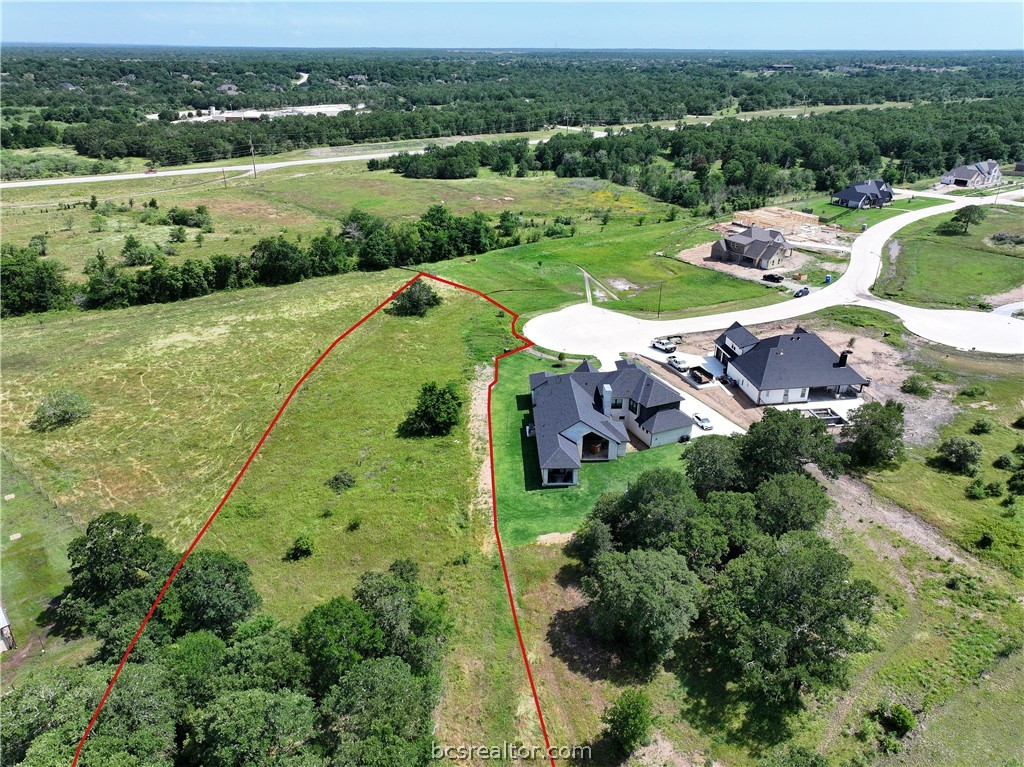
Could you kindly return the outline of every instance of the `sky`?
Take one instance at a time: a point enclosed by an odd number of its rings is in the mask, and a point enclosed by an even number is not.
[[[821,0],[798,2],[523,2],[385,2],[363,3],[325,2],[151,2],[11,2],[1,0],[0,41],[9,42],[336,48],[367,47],[424,48],[698,49],[851,50],[893,50],[1022,49],[1024,45],[1024,4],[1018,0],[983,2]]]

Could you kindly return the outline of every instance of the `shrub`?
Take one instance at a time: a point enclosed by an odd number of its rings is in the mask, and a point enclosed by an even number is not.
[[[412,437],[425,436],[444,436],[450,434],[459,421],[463,401],[454,383],[450,383],[442,387],[435,382],[428,382],[422,386],[416,405],[399,427],[399,435]]]
[[[347,530],[350,532],[354,532],[358,530],[361,526],[362,521],[360,516],[357,515],[351,519],[347,526]]]
[[[1024,235],[1010,232],[996,232],[991,238],[994,243],[1005,245],[1024,245]]]
[[[933,372],[931,376],[933,380],[940,382],[951,382],[955,380],[955,376],[949,372],[940,370]]]
[[[300,534],[293,543],[287,554],[287,558],[294,561],[312,556],[315,550],[315,542],[312,536],[308,534]]]
[[[333,476],[327,480],[326,485],[335,492],[339,494],[355,485],[355,479],[353,475],[345,469],[341,469]]]
[[[44,397],[29,423],[29,428],[38,432],[46,432],[77,423],[91,415],[93,409],[90,403],[77,391],[66,389],[52,392]]]
[[[972,475],[978,471],[983,451],[980,443],[962,436],[954,436],[943,441],[939,447],[939,454],[943,461],[953,470],[963,474]]]
[[[973,500],[979,500],[986,497],[985,487],[983,482],[980,478],[976,478],[967,486],[965,493],[967,498]]]
[[[913,374],[903,381],[900,391],[924,398],[930,397],[935,389],[925,376],[918,374]]]
[[[996,458],[992,465],[998,469],[1013,471],[1016,467],[1016,460],[1012,453],[1006,453]]]
[[[396,297],[386,311],[395,316],[425,316],[428,310],[442,303],[442,299],[432,287],[422,280],[418,280]]]
[[[890,702],[880,706],[876,713],[877,719],[886,732],[894,735],[898,738],[903,738],[917,726],[917,719],[911,710],[903,704]]]
[[[1011,476],[1006,485],[1007,489],[1012,493],[1016,495],[1024,495],[1024,469],[1017,469]]]
[[[169,241],[173,243],[184,243],[188,237],[185,228],[182,226],[176,226],[169,232]]]
[[[999,481],[992,481],[985,485],[985,493],[987,497],[996,498],[1002,496],[1004,489],[1004,484]]]
[[[977,399],[985,396],[988,394],[988,390],[986,386],[979,384],[973,384],[959,391],[959,396],[971,399]]]
[[[607,728],[608,734],[625,755],[631,754],[638,748],[649,743],[652,734],[654,721],[652,703],[645,691],[638,689],[626,689],[605,713],[602,719]]]
[[[970,433],[977,435],[987,434],[993,431],[995,424],[993,420],[987,417],[977,418],[970,428]]]

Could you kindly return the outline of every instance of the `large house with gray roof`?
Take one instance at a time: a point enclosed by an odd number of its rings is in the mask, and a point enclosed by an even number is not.
[[[530,375],[531,399],[542,487],[564,487],[578,484],[580,470],[583,462],[615,460],[625,455],[631,436],[650,448],[677,442],[690,436],[695,421],[680,410],[682,396],[632,361],[619,360],[613,372],[601,372],[587,361],[568,374],[556,375],[549,372],[540,372]]]
[[[780,231],[772,229],[763,229],[755,224],[737,233],[730,235],[714,243],[711,250],[711,257],[720,260],[729,261],[765,270],[774,268],[782,264],[784,259],[791,254],[792,248]]]
[[[882,207],[891,204],[894,198],[892,187],[882,179],[871,179],[856,182],[831,195],[830,202],[843,207],[861,209]]]
[[[726,374],[736,381],[738,387],[757,405],[771,405],[806,402],[815,396],[836,397],[857,395],[871,382],[848,364],[849,350],[838,354],[815,334],[798,327],[791,334],[759,339],[739,323],[734,323],[715,340],[715,357],[726,367]]]
[[[1000,183],[1002,179],[1002,173],[999,165],[994,159],[957,167],[940,177],[940,183],[960,187],[974,188],[991,186]]]

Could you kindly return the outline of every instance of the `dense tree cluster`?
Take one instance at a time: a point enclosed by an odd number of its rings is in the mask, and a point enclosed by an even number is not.
[[[81,765],[148,765],[152,767],[320,767],[335,765],[426,764],[430,759],[432,714],[439,692],[439,667],[449,623],[445,598],[421,585],[415,563],[399,559],[385,572],[366,572],[350,598],[340,596],[312,609],[294,629],[253,611],[260,605],[245,563],[225,553],[199,550],[185,562],[135,648],[84,748]],[[59,629],[89,631],[102,639],[98,657],[82,667],[49,669],[29,675],[4,697],[4,748],[0,764],[39,767],[68,762],[118,660],[178,556],[134,516],[109,513],[99,517],[69,547],[72,581],[59,606]]]
[[[1021,98],[1008,98],[990,102],[918,105],[910,109],[858,110],[818,114],[798,119],[779,117],[749,120],[721,119],[706,125],[680,125],[674,130],[644,127],[599,139],[580,132],[557,135],[535,149],[538,166],[564,177],[593,176],[636,187],[650,195],[691,209],[705,203],[717,210],[727,203],[735,208],[760,206],[770,197],[802,191],[833,191],[859,179],[880,176],[893,183],[933,176],[959,164],[987,159],[1012,160],[1024,154],[1024,126],[1017,116],[1024,108]],[[673,162],[671,169],[656,160],[665,156]]]
[[[143,156],[168,165],[248,154],[250,138],[263,154],[314,145],[534,130],[553,125],[615,124],[707,114],[730,108],[754,110],[796,106],[879,103],[920,99],[939,102],[1021,94],[1016,58],[1011,55],[953,53],[739,53],[695,55],[691,53],[512,52],[482,55],[468,52],[254,51],[229,50],[60,48],[6,46],[2,103],[6,113],[0,141],[7,148],[39,146],[61,140],[93,158]],[[298,116],[254,123],[173,124],[176,110],[195,113],[209,109],[269,108],[330,103],[364,104],[366,112],[344,112],[336,117]],[[794,65],[792,71],[767,71],[780,62]],[[159,113],[162,119],[139,122],[146,113]],[[294,84],[300,71],[310,75],[302,84]]]
[[[371,159],[368,163],[368,170],[392,169],[408,178],[454,179],[476,177],[480,167],[488,167],[499,173],[522,176],[537,167],[528,140],[522,138],[496,142],[462,142],[446,146],[429,145],[422,154],[401,153],[385,159]]]
[[[568,548],[586,566],[583,588],[589,597],[592,630],[640,668],[650,671],[672,656],[680,642],[691,636],[705,659],[746,694],[789,711],[799,706],[803,693],[844,683],[849,654],[869,647],[865,630],[871,618],[875,591],[867,582],[851,577],[852,562],[816,532],[831,503],[820,484],[805,472],[802,465],[811,461],[828,472],[835,469],[836,444],[819,421],[802,418],[798,412],[767,409],[764,419],[743,436],[708,436],[694,441],[685,452],[687,472],[656,468],[638,475],[623,493],[602,495]]]

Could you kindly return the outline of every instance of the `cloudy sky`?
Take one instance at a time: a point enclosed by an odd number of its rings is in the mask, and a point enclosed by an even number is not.
[[[828,0],[809,2],[505,2],[376,2],[372,3],[190,2],[2,2],[2,41],[281,47],[385,47],[735,49],[805,50],[1022,49],[1024,2],[892,2]]]

